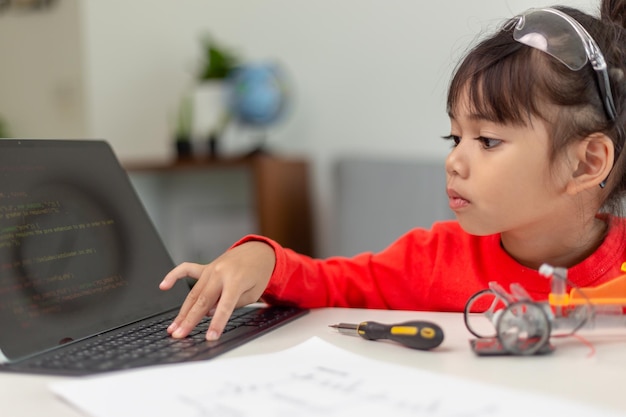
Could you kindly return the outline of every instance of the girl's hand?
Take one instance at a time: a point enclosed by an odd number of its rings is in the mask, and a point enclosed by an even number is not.
[[[213,313],[209,328],[206,335],[206,340],[217,340],[222,333],[224,328],[234,309],[254,302],[258,301],[269,281],[276,262],[275,254],[273,248],[266,243],[255,241],[249,241],[229,250],[212,262],[206,265],[191,263],[182,263],[169,272],[160,284],[160,289],[165,290],[172,288],[176,281],[189,277],[197,280],[183,304],[177,317],[168,328],[168,332],[175,338],[185,338],[204,316]]]

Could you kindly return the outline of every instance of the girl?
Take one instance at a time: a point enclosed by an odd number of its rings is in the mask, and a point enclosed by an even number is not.
[[[328,306],[443,311],[462,311],[469,297],[495,280],[505,287],[517,281],[536,299],[545,299],[550,290],[548,280],[538,274],[537,269],[543,263],[569,268],[568,279],[578,286],[596,286],[621,274],[620,266],[626,259],[626,221],[620,217],[621,199],[626,189],[624,139],[626,85],[624,80],[626,0],[603,0],[599,19],[567,7],[532,9],[506,22],[498,32],[474,47],[456,69],[448,93],[447,108],[451,124],[449,139],[453,147],[446,160],[447,186],[450,207],[458,220],[435,223],[431,230],[413,229],[380,253],[364,253],[351,258],[312,259],[284,248],[272,240],[259,236],[247,236],[209,265],[183,263],[171,271],[159,286],[166,291],[178,280],[189,276],[198,280],[168,330],[175,338],[185,337],[204,315],[214,313],[206,338],[217,340],[234,308],[262,299],[269,303],[287,303],[309,308]]]

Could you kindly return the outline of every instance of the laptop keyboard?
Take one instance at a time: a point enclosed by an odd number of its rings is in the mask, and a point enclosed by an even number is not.
[[[206,341],[205,337],[211,318],[206,316],[185,339],[174,339],[165,331],[176,315],[177,311],[141,323],[130,328],[96,336],[73,346],[69,345],[38,358],[33,358],[24,363],[14,364],[22,370],[39,370],[46,373],[69,374],[86,374],[134,368],[143,366],[209,359],[236,347],[306,313],[306,310],[281,306],[258,307],[248,306],[234,311],[219,341]]]

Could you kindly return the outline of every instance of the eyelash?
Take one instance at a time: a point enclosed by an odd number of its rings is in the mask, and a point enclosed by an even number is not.
[[[453,141],[453,145],[452,146],[453,148],[457,146],[459,146],[458,145],[460,141],[460,137],[455,135],[449,135],[445,136],[442,136],[442,139],[447,140]]]
[[[490,138],[479,136],[474,139],[481,142],[481,146],[486,150],[491,149],[499,145],[503,141],[499,139]],[[460,136],[452,135],[448,135],[441,137],[445,140],[451,140],[454,142],[452,147],[457,147],[461,140]]]
[[[476,138],[475,139],[479,141],[484,149],[491,149],[499,145],[502,141],[498,139],[489,138],[481,136]]]

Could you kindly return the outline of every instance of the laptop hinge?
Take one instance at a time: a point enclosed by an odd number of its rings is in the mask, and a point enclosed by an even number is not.
[[[10,362],[10,361],[3,353],[1,349],[0,350],[0,364],[4,364]]]

